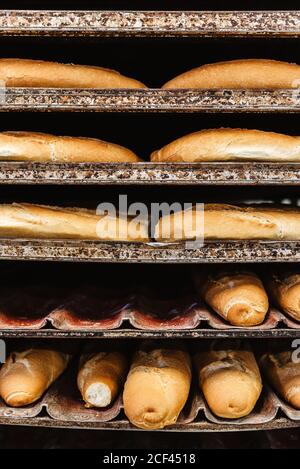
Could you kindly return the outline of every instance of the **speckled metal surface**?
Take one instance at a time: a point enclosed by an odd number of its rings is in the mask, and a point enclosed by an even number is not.
[[[0,184],[24,184],[87,185],[91,184],[104,185],[196,185],[200,184],[215,185],[283,185],[289,186],[300,184],[300,163],[259,163],[255,162],[237,163],[193,163],[189,164],[183,163],[106,163],[92,164],[88,163],[70,164],[11,162],[0,162]]]
[[[91,11],[20,11],[1,10],[0,15],[0,35],[55,35],[116,36],[211,36],[215,35],[220,36],[300,36],[300,11],[205,11],[201,12],[193,11]]]
[[[274,262],[300,262],[300,241],[267,242],[259,241],[248,241],[208,242],[202,247],[195,249],[187,249],[184,244],[174,244],[164,245],[157,243],[148,244],[144,243],[86,241],[64,240],[43,240],[5,239],[1,238],[0,243],[0,258],[11,260],[32,260],[75,261],[125,263],[193,263],[230,262],[234,263],[253,262],[259,263]]]
[[[143,113],[156,112],[272,112],[300,112],[299,89],[274,90],[188,90],[136,89],[122,89],[82,89],[28,88],[7,88],[0,101],[0,112],[23,111],[40,111],[105,112],[139,112]]]

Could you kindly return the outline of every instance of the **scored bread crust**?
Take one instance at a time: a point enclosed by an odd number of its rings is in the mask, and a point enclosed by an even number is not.
[[[218,129],[206,129],[186,135],[172,142],[151,154],[151,161],[156,162],[189,162],[222,161],[300,161],[300,137],[251,129],[227,128],[220,128]]]
[[[191,363],[189,355],[185,351],[177,350],[157,349],[149,352],[139,351],[135,354],[124,388],[123,398],[124,404],[124,411],[131,423],[140,428],[149,430],[160,429],[175,423],[188,398],[191,382]]]
[[[142,223],[131,225],[130,220],[119,216],[105,216],[97,215],[95,211],[79,208],[70,208],[28,204],[24,203],[0,204],[0,236],[5,237],[11,237],[59,239],[105,240],[132,241],[148,241],[148,230],[147,223]]]
[[[0,79],[6,87],[43,87],[66,88],[142,88],[147,88],[144,84],[134,79],[129,78],[120,74],[119,72],[112,70],[95,66],[68,64],[38,60],[9,58],[7,59],[0,59]]]
[[[119,394],[121,385],[124,381],[128,365],[126,357],[122,354],[118,352],[100,352],[81,356],[80,364],[77,379],[77,384],[87,408],[94,407],[105,407],[111,404]]]
[[[186,72],[172,79],[162,86],[163,89],[178,89],[191,88],[214,89],[270,89],[299,88],[300,68],[298,64],[266,59],[243,59],[207,64]]]
[[[70,358],[69,355],[54,350],[36,349],[31,349],[21,352],[12,352],[0,370],[0,396],[9,406],[18,407],[22,407],[30,404],[39,399],[48,388],[63,372],[66,368]]]
[[[266,375],[271,385],[275,390],[284,400],[297,409],[300,409],[300,363],[293,360],[293,351],[285,351],[279,353],[271,354],[271,353],[263,355],[261,359],[261,364]]]
[[[274,240],[300,240],[300,210],[292,208],[284,208],[252,206],[238,206],[222,204],[204,204],[204,239],[213,240],[249,240],[253,239]],[[199,233],[199,225],[201,227],[201,213],[194,208],[185,211],[181,211],[161,217],[156,226],[154,236],[157,241],[174,242],[184,240],[188,240],[201,239],[201,233]],[[196,215],[200,213],[200,223]],[[199,223],[197,228],[196,219]]]
[[[199,385],[210,408],[215,415],[223,418],[234,419],[243,417],[251,413],[262,391],[262,382],[258,366],[253,353],[245,350],[224,350],[218,351],[210,350],[212,351],[198,353],[195,357],[195,363],[198,375]]]
[[[267,284],[268,286],[269,292],[273,300],[283,311],[294,319],[300,322],[300,274],[294,273],[287,273],[279,275],[273,274],[270,278]]]
[[[43,133],[33,132],[8,131],[0,133],[0,160],[19,161],[50,162],[72,162],[76,163],[81,162],[136,162],[141,161],[132,151],[122,146],[97,139],[80,137],[57,136]]]
[[[269,308],[268,296],[261,281],[256,274],[251,273],[247,274],[235,272],[235,273],[214,276],[210,276],[203,286],[201,293],[206,303],[216,312],[222,317],[233,325],[243,327],[261,324],[264,320]]]

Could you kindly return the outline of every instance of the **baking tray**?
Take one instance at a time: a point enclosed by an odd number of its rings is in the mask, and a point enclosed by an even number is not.
[[[38,111],[103,112],[138,112],[143,113],[156,112],[174,112],[188,113],[199,112],[244,112],[267,112],[271,113],[288,112],[296,113],[300,111],[299,89],[260,90],[202,90],[198,89],[176,90],[148,89],[90,89],[26,88],[6,88],[0,99],[0,112],[25,111]]]
[[[159,37],[190,36],[203,37],[214,36],[221,37],[225,36],[238,37],[248,36],[279,37],[300,37],[300,11],[160,11],[84,11],[0,10],[0,35],[7,36],[13,35],[20,36],[94,36],[103,37],[110,36]]]
[[[300,323],[285,315],[272,306],[269,311],[264,322],[258,326],[246,327],[238,327],[232,326],[225,320],[202,303],[197,294],[191,289],[176,287],[162,298],[157,288],[135,293],[121,292],[116,288],[101,287],[101,285],[88,286],[80,285],[71,291],[60,290],[59,294],[55,299],[55,292],[53,288],[40,287],[36,284],[31,287],[15,286],[17,287],[3,286],[0,290],[0,333],[40,331],[44,329],[50,334],[52,330],[85,334],[91,332],[117,331],[122,335],[124,330],[127,332],[132,329],[143,332],[148,332],[174,333],[184,331],[203,331],[211,329],[228,333],[237,331],[247,333],[272,331],[276,329],[295,330],[300,334]]]
[[[35,419],[46,413],[51,420],[61,424],[76,426],[78,424],[98,425],[111,422],[116,426],[120,420],[124,419],[122,396],[118,396],[116,400],[110,407],[102,409],[85,408],[79,392],[76,386],[76,370],[74,367],[66,372],[45,394],[38,402],[28,407],[20,408],[9,408],[1,399],[0,404],[0,424],[6,419],[12,425],[16,421],[22,423],[22,419],[34,426]],[[268,386],[265,387],[253,411],[248,416],[235,420],[220,418],[214,415],[210,410],[198,387],[192,385],[190,395],[186,404],[178,418],[176,425],[168,427],[167,430],[188,428],[189,424],[200,423],[210,423],[221,427],[225,426],[234,430],[241,429],[245,426],[253,426],[257,428],[261,425],[274,423],[278,414],[284,415],[289,421],[300,423],[300,411],[294,409],[286,403],[282,402]],[[130,428],[136,428],[132,424]]]
[[[226,162],[198,163],[153,163],[149,162],[137,163],[63,163],[59,164],[51,163],[0,162],[0,184],[17,184],[92,185],[175,185],[195,185],[202,184],[215,186],[220,185],[284,185],[291,186],[300,184],[300,163],[271,163],[249,162],[232,163]]]
[[[172,264],[213,263],[229,262],[234,263],[252,262],[256,263],[279,262],[300,262],[300,241],[232,241],[206,242],[203,246],[196,249],[187,248],[184,243],[172,244],[148,243],[87,241],[69,240],[52,240],[12,239],[0,238],[0,260],[30,260],[88,262],[117,263],[168,263]]]

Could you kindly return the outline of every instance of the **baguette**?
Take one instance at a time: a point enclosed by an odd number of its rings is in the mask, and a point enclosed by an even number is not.
[[[188,398],[191,381],[191,365],[189,355],[183,351],[177,350],[156,349],[150,352],[145,352],[141,351],[137,352],[133,360],[124,388],[124,392],[123,396],[125,413],[131,423],[140,428],[153,430],[160,429],[175,423]]]
[[[207,403],[212,412],[219,417],[230,419],[237,419],[249,415],[254,408],[262,390],[262,382],[259,370],[254,356],[252,352],[243,350],[222,350],[218,351],[201,352],[197,354],[195,360],[200,387],[203,393]]]
[[[201,235],[208,240],[261,240],[300,240],[300,209],[252,206],[246,206],[242,207],[222,204],[206,204],[204,207],[204,230],[202,230],[201,223],[196,226],[196,220],[199,213],[195,208],[189,209],[183,212],[178,212],[163,216],[158,222],[155,228],[154,237],[158,241],[176,242],[174,241],[201,239]]]
[[[268,286],[271,297],[278,306],[281,309],[287,314],[297,321],[300,321],[300,274],[294,273],[295,274],[272,275],[268,283]]]
[[[81,357],[79,371],[77,379],[77,384],[83,399],[87,408],[94,407],[106,407],[112,403],[120,392],[120,389],[125,379],[128,366],[127,360],[123,354],[116,352],[102,352],[95,354],[91,354]]]
[[[55,380],[61,375],[66,368],[69,361],[70,356],[53,350],[35,349],[30,349],[23,352],[12,352],[9,357],[0,370],[0,395],[7,405],[14,407],[21,407],[26,406],[38,400]]]
[[[40,205],[20,204],[9,204],[0,205],[0,236],[16,238],[16,237],[33,238],[100,240],[122,240],[124,241],[133,240],[137,241],[148,240],[147,226],[141,222],[133,225],[123,217],[104,216],[96,215],[96,212],[77,208],[66,208],[52,207]]]
[[[253,273],[234,273],[211,276],[205,283],[201,291],[203,298],[210,307],[232,325],[242,327],[258,325],[263,322],[268,311],[268,297],[263,285],[259,278]]]
[[[287,402],[296,409],[300,409],[300,363],[293,362],[292,357],[292,351],[285,351],[274,354],[266,354],[262,357],[261,362],[264,371],[271,385],[278,394]]]
[[[178,89],[191,88],[214,89],[275,89],[296,88],[299,86],[300,74],[300,65],[281,61],[262,59],[245,59],[243,60],[236,60],[207,64],[191,70],[182,74],[167,82],[163,87],[165,89]]]
[[[189,163],[196,162],[225,161],[277,161],[281,162],[292,161],[300,161],[300,137],[256,130],[223,128],[215,129],[203,130],[189,134],[178,139],[151,154],[151,161],[156,162],[185,162]]]
[[[6,87],[43,87],[68,88],[147,88],[144,84],[134,79],[128,78],[113,70],[92,66],[68,64],[38,60],[8,58],[6,59],[0,59],[0,79]]]
[[[91,138],[65,137],[33,132],[15,132],[9,131],[0,133],[0,160],[19,161],[48,162],[72,162],[76,163],[83,162],[103,162],[107,163],[114,162],[137,162],[141,160],[131,151],[126,148],[119,145]]]

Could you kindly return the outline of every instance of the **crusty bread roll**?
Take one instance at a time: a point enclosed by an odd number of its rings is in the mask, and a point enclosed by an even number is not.
[[[132,424],[140,428],[149,430],[160,429],[175,423],[188,398],[191,381],[191,365],[189,355],[185,352],[178,350],[157,349],[149,352],[141,351],[137,352],[134,358],[125,384],[123,397],[125,413]]]
[[[216,415],[223,418],[234,419],[243,417],[251,413],[262,391],[262,382],[259,370],[254,356],[252,352],[244,350],[229,350],[202,352],[197,354],[195,360],[199,381],[199,385],[212,412]]]
[[[189,134],[178,139],[151,154],[151,161],[156,162],[189,162],[230,161],[300,161],[300,137],[256,130],[223,128],[215,129],[203,130]]]
[[[300,240],[300,210],[298,209],[254,206],[246,206],[242,207],[222,204],[206,204],[204,207],[204,233],[199,232],[199,226],[201,230],[201,208],[199,213],[196,209],[189,209],[184,212],[178,212],[163,216],[158,222],[155,228],[154,236],[156,240],[174,242],[174,241],[200,239],[202,234],[204,235],[204,239],[211,240],[231,240],[250,240],[254,239],[271,240]],[[196,218],[200,213],[200,219],[197,229]]]
[[[210,307],[231,324],[239,327],[252,326],[260,324],[264,321],[269,306],[267,294],[261,281],[254,273],[242,273],[234,272],[236,273],[214,275],[209,277],[201,289],[201,294],[203,298]]]
[[[191,70],[182,74],[167,82],[163,87],[165,89],[178,89],[191,88],[214,89],[265,89],[296,88],[299,86],[300,74],[300,66],[294,63],[263,59],[246,59],[242,60],[237,60],[207,64]]]
[[[66,64],[37,60],[8,58],[6,59],[0,59],[0,80],[8,87],[42,87],[65,88],[145,88],[147,87],[137,80],[126,77],[113,70],[93,66]]]
[[[38,400],[48,388],[62,373],[66,368],[69,361],[69,355],[53,350],[37,349],[30,349],[23,352],[12,352],[0,370],[0,395],[7,405],[14,407],[22,407],[30,404]]]
[[[105,407],[111,404],[116,398],[125,379],[128,366],[127,360],[125,356],[118,352],[101,352],[96,354],[90,354],[81,357],[79,371],[77,379],[77,383],[83,399],[87,408],[94,407]]]
[[[137,162],[141,160],[131,151],[126,148],[119,145],[92,138],[87,138],[56,136],[42,133],[30,132],[17,132],[9,131],[0,133],[0,160],[19,161],[48,162],[103,162],[107,163],[114,162]]]
[[[138,223],[132,224],[133,220],[127,219],[122,217],[104,216],[96,215],[95,211],[76,208],[62,208],[37,205],[13,203],[0,205],[0,236],[4,237],[45,238],[49,238],[95,240],[112,240],[125,241],[132,240],[137,241],[148,240],[147,224]]]
[[[285,274],[277,275],[275,274],[271,276],[267,282],[268,286],[272,299],[278,306],[281,309],[295,320],[300,321],[300,274],[296,273],[287,273]]]
[[[271,385],[280,396],[291,405],[297,409],[300,409],[300,363],[298,363],[292,359],[292,351],[285,351],[280,353],[270,354],[266,354],[262,357],[261,362],[264,371]]]

